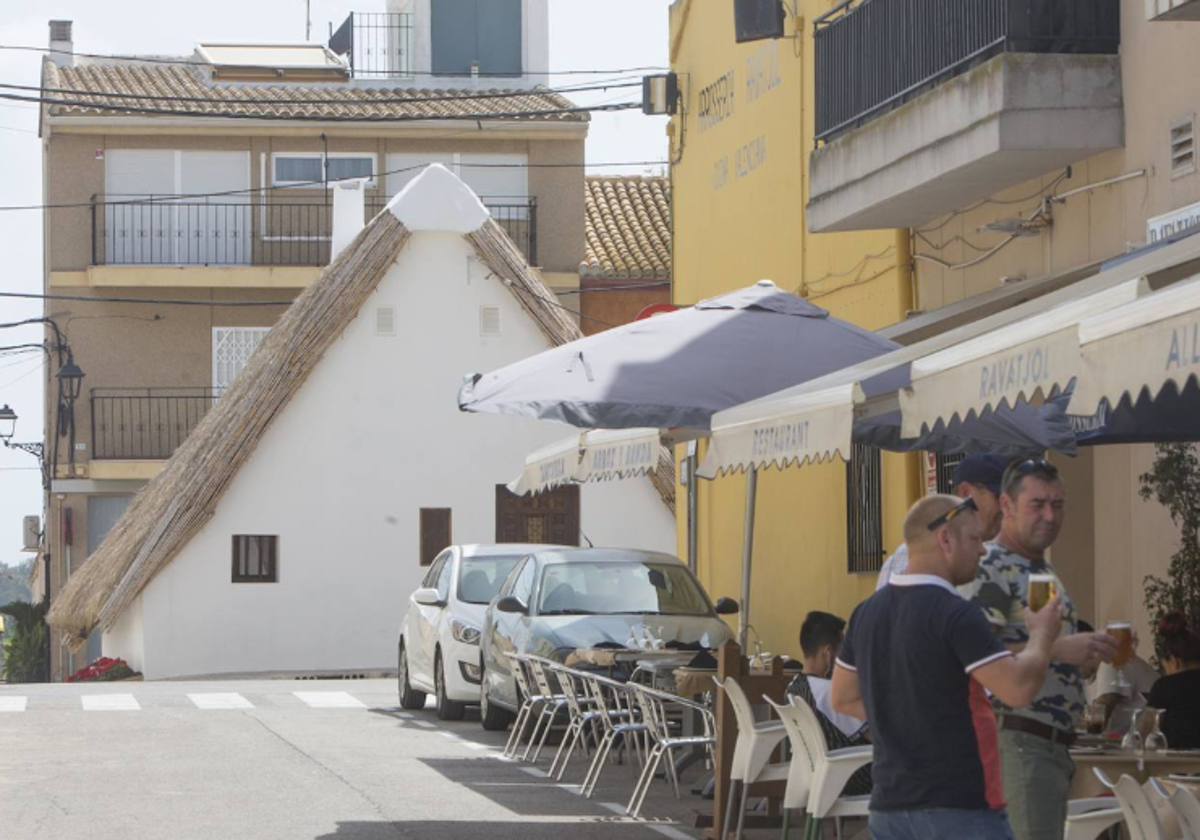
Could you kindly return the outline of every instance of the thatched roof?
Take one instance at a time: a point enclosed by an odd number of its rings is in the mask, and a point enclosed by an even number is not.
[[[167,565],[212,517],[223,494],[273,422],[295,396],[327,350],[351,322],[398,257],[411,232],[391,210],[382,211],[307,290],[297,298],[263,340],[236,381],[165,464],[162,472],[142,489],[96,551],[71,578],[53,604],[48,621],[64,632],[73,648],[80,647],[94,628],[110,629],[152,578]],[[464,234],[484,263],[506,284],[552,345],[580,339],[581,331],[557,302],[537,270],[530,267],[503,229],[489,218],[477,229]],[[651,479],[669,507],[674,508],[674,477],[670,454],[664,448],[659,473]]]

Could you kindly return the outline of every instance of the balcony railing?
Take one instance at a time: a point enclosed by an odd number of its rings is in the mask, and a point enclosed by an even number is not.
[[[877,117],[951,77],[1003,52],[1042,53],[1117,54],[1120,42],[1120,0],[847,0],[814,21],[816,105],[816,141],[828,141]]]
[[[117,388],[109,389],[95,388],[90,393],[92,460],[163,460],[169,457],[195,428],[215,402],[216,391],[206,388]]]
[[[332,32],[328,45],[334,53],[345,57],[349,64],[352,77],[363,79],[381,79],[409,77],[413,72],[413,15],[409,13],[351,13],[336,32]]]
[[[198,198],[158,198],[154,196],[95,196],[91,205],[92,265],[323,266],[329,264],[332,205],[322,198],[305,200],[285,190],[269,192],[251,201],[234,197]],[[536,200],[524,198],[483,198],[484,204],[517,244],[532,265],[537,263]],[[386,205],[385,198],[368,198],[365,210],[368,221]]]

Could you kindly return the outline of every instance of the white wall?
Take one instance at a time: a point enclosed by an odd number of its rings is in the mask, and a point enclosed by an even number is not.
[[[495,486],[516,477],[526,453],[572,433],[570,427],[516,418],[465,414],[457,411],[456,392],[465,373],[493,369],[543,350],[547,344],[510,293],[486,268],[460,234],[417,232],[363,310],[316,368],[305,386],[274,423],[224,495],[212,520],[142,592],[145,655],[140,667],[149,679],[224,673],[395,668],[395,640],[407,597],[423,575],[418,559],[419,508],[451,507],[455,542],[494,542]],[[583,531],[596,543],[673,550],[674,520],[647,479],[584,488],[581,505]],[[231,584],[231,534],[279,534],[279,583]],[[105,654],[131,657],[134,616],[126,616],[105,641]],[[502,337],[479,336],[479,308],[483,303],[501,308]],[[376,307],[396,306],[396,336],[375,336]]]
[[[111,630],[102,635],[101,652],[103,656],[124,659],[136,671],[145,672],[143,617],[143,599],[140,594],[131,604]]]

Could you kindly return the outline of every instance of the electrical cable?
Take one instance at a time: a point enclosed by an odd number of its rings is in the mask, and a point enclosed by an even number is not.
[[[942,229],[954,219],[985,205],[991,204],[1003,206],[1009,206],[1017,204],[1023,204],[1032,200],[1041,198],[1054,189],[1064,180],[1069,177],[1071,171],[1069,166],[1061,172],[1054,180],[1036,192],[1019,199],[993,199],[989,198],[981,200],[963,209],[954,211],[947,216],[940,224],[925,228],[915,229],[915,233],[919,234],[935,232]]]
[[[655,282],[615,286],[609,286],[586,289],[581,288],[579,289],[557,290],[554,294],[563,295],[573,295],[603,292],[613,292],[664,287],[672,285],[670,280],[664,280]]]
[[[104,297],[100,296],[94,297],[79,295],[65,295],[13,292],[0,292],[0,298],[40,300],[143,304],[154,305],[205,306],[238,307],[289,306],[295,301],[228,301],[161,299]]]
[[[382,96],[360,99],[335,98],[302,98],[210,97],[147,93],[114,92],[73,88],[53,88],[0,82],[0,89],[82,97],[97,97],[107,100],[131,100],[147,102],[173,102],[226,105],[289,105],[368,106],[399,104],[418,104],[543,96],[642,87],[641,79],[634,81],[618,81],[558,88],[534,88],[527,90],[492,90],[475,93],[466,91],[408,97]]]
[[[94,59],[183,66],[193,66],[208,67],[213,66],[212,62],[185,58],[173,58],[165,56],[140,56],[113,54],[99,54],[24,45],[16,45],[0,44],[0,51],[25,51]],[[579,69],[556,71],[523,71],[524,75],[532,76],[545,75],[557,76],[566,75],[597,75],[639,72],[658,72],[670,69],[660,66],[631,67],[600,70]],[[428,71],[412,71],[404,75],[445,77],[445,73],[436,73]],[[319,42],[313,42],[311,46],[325,46]]]
[[[581,319],[588,320],[609,328],[619,326],[585,314],[562,304],[555,300],[549,300],[533,293],[516,284],[503,279],[493,273],[506,287],[541,303],[545,305],[560,309]]]
[[[142,114],[181,117],[288,122],[363,123],[388,122],[475,122],[486,120],[519,119],[548,116],[560,116],[597,112],[615,112],[642,108],[641,101],[599,106],[576,106],[535,110],[465,114],[411,115],[327,115],[214,113],[198,110],[151,108],[128,105],[112,105],[75,99],[38,97],[9,93],[0,93],[0,99],[19,102],[28,102],[51,106],[62,105],[128,114]]]
[[[284,187],[256,187],[207,193],[169,194],[119,201],[73,202],[50,204],[0,205],[0,211],[44,210],[89,208],[95,206],[137,206],[149,204],[167,204],[176,200],[184,201],[202,198],[214,198],[320,188],[344,181],[360,180],[357,176],[298,182]],[[563,168],[578,169],[620,167],[645,167],[666,165],[667,161],[626,161],[628,162],[519,164],[511,163],[458,163],[459,168],[486,169],[556,169]],[[426,166],[419,164],[376,173],[372,177],[376,179],[422,169]]]

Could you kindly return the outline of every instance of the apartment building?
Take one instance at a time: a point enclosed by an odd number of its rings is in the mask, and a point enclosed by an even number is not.
[[[929,4],[899,0],[865,0],[840,4],[813,19],[816,126],[811,137],[808,227],[813,242],[829,232],[907,228],[913,272],[910,315],[881,333],[908,346],[1026,305],[1031,315],[1056,303],[1081,299],[1098,277],[1121,267],[1151,291],[1200,273],[1200,217],[1200,181],[1195,162],[1195,116],[1200,104],[1200,77],[1188,72],[1200,32],[1200,2],[1191,0],[1059,0],[1027,3]],[[1149,639],[1143,580],[1147,574],[1163,575],[1178,535],[1161,506],[1138,497],[1139,481],[1155,455],[1149,443],[1105,443],[1059,459],[1069,494],[1067,524],[1052,556],[1082,615],[1098,627],[1110,619],[1134,619]],[[1107,427],[1104,416],[1077,418],[1081,429]]]
[[[358,178],[365,192],[364,219],[373,217],[429,163],[443,163],[470,187],[551,288],[576,288],[584,240],[583,156],[588,117],[542,84],[547,63],[546,0],[465,3],[457,0],[390,3],[388,12],[353,14],[324,44],[199,43],[191,56],[97,59],[78,57],[70,21],[50,22],[50,51],[43,65],[43,96],[62,101],[43,108],[45,224],[45,280],[48,339],[84,378],[49,379],[45,451],[51,480],[44,521],[51,599],[106,535],[141,487],[154,476],[230,385],[268,329],[330,261],[333,206],[328,182]],[[76,655],[67,655],[54,635],[52,673],[59,680],[98,653],[98,641]]]

